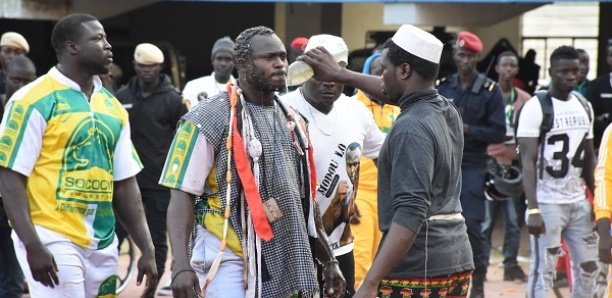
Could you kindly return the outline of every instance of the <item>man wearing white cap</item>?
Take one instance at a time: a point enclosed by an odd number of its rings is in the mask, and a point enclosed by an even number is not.
[[[117,92],[116,96],[127,110],[132,131],[131,137],[135,148],[142,161],[144,168],[137,176],[138,184],[141,190],[146,216],[154,246],[157,269],[159,279],[163,275],[167,255],[166,214],[170,197],[169,189],[158,184],[166,157],[172,141],[175,129],[179,120],[188,110],[186,103],[181,96],[175,89],[167,75],[160,73],[164,62],[164,56],[162,51],[154,45],[149,43],[142,43],[135,48],[134,57],[134,67],[137,75]],[[118,227],[117,232],[121,241],[125,234],[124,229]]]
[[[372,94],[383,95],[372,87],[378,83],[390,103],[400,106],[401,112],[390,131],[381,149],[378,161],[379,176],[378,180],[379,222],[383,237],[376,259],[355,297],[403,297],[407,295],[413,297],[466,297],[473,268],[472,256],[459,198],[461,187],[461,163],[463,140],[462,123],[457,109],[446,99],[438,94],[434,87],[443,44],[432,35],[411,25],[403,25],[389,42],[384,45],[382,82],[376,77],[363,75],[336,67],[332,67],[330,57],[322,47],[313,50],[298,58],[313,67],[316,78],[346,82]]]
[[[288,105],[293,107],[309,121],[308,131],[313,148],[318,187],[316,195],[329,241],[347,283],[347,297],[354,295],[355,267],[353,252],[353,237],[349,220],[355,214],[354,200],[359,180],[359,158],[361,154],[371,159],[376,159],[385,136],[377,127],[372,114],[364,104],[343,94],[344,84],[310,78],[300,88],[283,96],[282,100]],[[321,46],[327,48],[342,48],[343,55],[337,55],[336,63],[343,68],[348,64],[348,48],[342,38],[330,35],[315,35],[310,38],[305,51]]]
[[[0,38],[0,94],[5,94],[5,74],[7,70],[8,63],[16,56],[27,54],[29,51],[29,45],[27,41],[21,34],[14,32],[5,32]]]
[[[182,94],[190,103],[191,108],[201,101],[210,98],[215,95],[226,90],[226,86],[230,83],[235,84],[235,79],[232,74],[234,70],[235,65],[234,61],[235,57],[233,40],[230,37],[226,36],[217,40],[212,47],[211,62],[214,70],[212,74],[189,81],[185,86]]]

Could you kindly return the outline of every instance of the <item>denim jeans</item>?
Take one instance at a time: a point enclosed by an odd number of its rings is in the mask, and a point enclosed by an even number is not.
[[[12,230],[8,223],[8,219],[5,213],[1,198],[0,200],[0,297],[7,298],[13,298],[22,297],[23,293],[24,276],[20,267],[15,253],[11,236],[11,232]]]
[[[504,229],[505,227],[504,242],[502,252],[504,259],[503,263],[505,268],[516,266],[520,240],[520,230],[517,218],[516,201],[521,198],[512,198],[506,201],[485,201],[486,209],[486,217],[483,223],[483,232],[486,239],[487,246],[485,249],[487,264],[490,257],[491,243],[491,237],[492,231],[495,225],[495,221],[498,217],[500,208],[503,213],[505,220]]]
[[[597,265],[598,255],[598,238],[592,228],[591,213],[591,208],[587,200],[583,200],[568,204],[539,204],[545,224],[545,234],[539,235],[539,237],[531,236],[531,261],[527,297],[532,298],[544,298],[551,289],[557,261],[562,254],[561,245],[561,238],[566,242],[572,263],[573,289],[571,294],[572,298],[585,297],[593,297],[598,269]]]

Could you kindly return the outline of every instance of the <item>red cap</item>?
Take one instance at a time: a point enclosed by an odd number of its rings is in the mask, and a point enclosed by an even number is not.
[[[483,45],[480,39],[474,34],[466,31],[462,31],[457,34],[457,38],[455,44],[456,47],[469,51],[477,53],[481,52],[483,48]]]
[[[305,37],[298,37],[294,39],[293,39],[291,43],[291,47],[297,50],[305,51],[304,50],[305,48],[308,43],[309,39]]]

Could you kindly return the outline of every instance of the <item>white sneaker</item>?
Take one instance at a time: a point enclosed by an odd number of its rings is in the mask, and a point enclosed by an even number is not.
[[[162,296],[172,296],[171,281],[172,280],[168,280],[167,285],[163,287],[158,289],[157,291],[157,295]]]

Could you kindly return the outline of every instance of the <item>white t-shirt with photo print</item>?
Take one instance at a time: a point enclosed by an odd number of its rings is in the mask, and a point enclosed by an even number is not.
[[[329,243],[336,256],[348,253],[353,250],[353,236],[350,230],[349,220],[354,210],[354,200],[359,178],[359,160],[362,154],[371,159],[377,158],[385,136],[378,128],[371,113],[364,104],[353,98],[348,97],[343,94],[335,101],[332,110],[326,115],[307,103],[300,88],[281,97],[285,104],[297,110],[308,122],[308,132],[313,148],[318,187],[316,197],[320,208],[324,226],[328,236]]]

